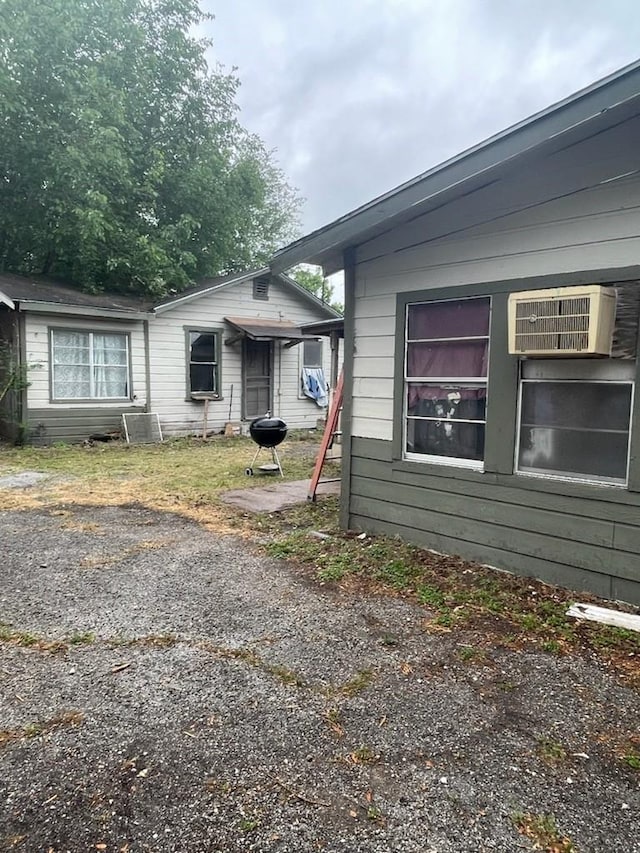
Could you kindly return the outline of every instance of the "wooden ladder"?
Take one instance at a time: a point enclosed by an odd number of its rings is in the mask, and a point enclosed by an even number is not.
[[[344,374],[341,372],[326,422],[323,436],[310,483],[307,498],[308,501],[315,501],[317,490],[321,475],[326,459],[327,452],[334,438],[338,433],[337,427],[343,402],[343,392]],[[337,480],[322,481],[325,482],[332,482]]]

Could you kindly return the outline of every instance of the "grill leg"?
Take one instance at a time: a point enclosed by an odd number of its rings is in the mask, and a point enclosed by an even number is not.
[[[262,446],[258,446],[255,453],[250,467],[253,468],[260,452],[262,448],[260,447]]]
[[[275,464],[277,464],[281,477],[284,478],[284,476],[279,457],[276,448],[272,446],[272,457]]]

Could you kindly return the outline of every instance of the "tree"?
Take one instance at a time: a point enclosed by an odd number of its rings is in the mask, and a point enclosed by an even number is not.
[[[309,265],[300,265],[292,270],[290,274],[293,279],[304,288],[312,293],[339,313],[344,313],[344,308],[342,304],[333,300],[335,287],[323,276],[320,268]]]
[[[0,0],[0,270],[51,275],[82,289],[98,291],[102,289],[163,295],[170,289],[181,289],[199,277],[238,270],[264,263],[276,247],[294,237],[299,200],[261,141],[239,125],[235,98],[239,82],[235,75],[207,67],[205,55],[209,43],[191,34],[206,17],[194,0]]]

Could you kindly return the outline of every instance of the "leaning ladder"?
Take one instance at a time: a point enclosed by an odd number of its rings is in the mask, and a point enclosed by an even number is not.
[[[343,372],[341,372],[325,426],[323,436],[310,483],[307,497],[308,501],[315,501],[318,486],[322,472],[326,459],[327,452],[332,443],[334,438],[338,433],[338,424],[343,401],[343,387],[344,377]],[[331,482],[335,480],[326,480],[325,482]]]

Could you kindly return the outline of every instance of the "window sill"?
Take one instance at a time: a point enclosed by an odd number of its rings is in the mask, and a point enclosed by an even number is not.
[[[216,395],[210,395],[204,394],[201,396],[197,394],[188,394],[185,398],[185,402],[198,403],[204,403],[207,399],[211,402],[219,402],[224,400],[224,397]]]
[[[394,459],[392,463],[392,470],[395,472],[420,473],[448,478],[462,479],[466,480],[493,479],[496,475],[485,471],[482,463],[477,466],[467,464],[435,462],[432,456],[423,460],[415,458],[406,458]]]
[[[61,398],[51,399],[50,402],[53,405],[63,405],[78,404],[89,405],[112,404],[135,404],[136,400],[130,397],[116,398],[103,398],[98,397],[94,398]]]

